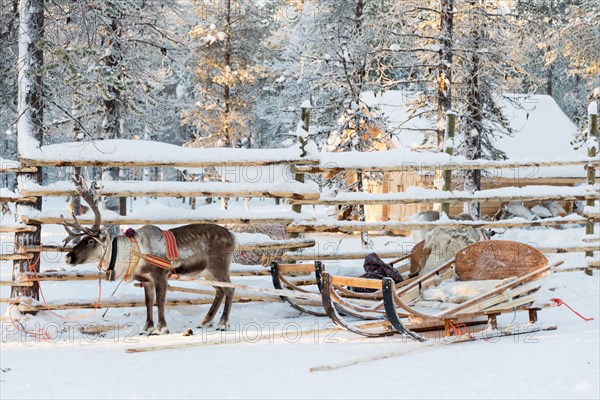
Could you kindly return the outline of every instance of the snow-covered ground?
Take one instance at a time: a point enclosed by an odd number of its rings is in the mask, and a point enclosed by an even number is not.
[[[563,306],[543,310],[539,315],[541,325],[558,325],[558,330],[491,340],[457,344],[423,345],[398,337],[371,339],[340,331],[331,331],[334,326],[328,318],[302,315],[283,303],[234,303],[230,319],[232,327],[229,332],[201,331],[196,326],[208,309],[208,305],[172,307],[166,312],[171,335],[149,337],[138,335],[145,321],[145,311],[140,308],[119,309],[99,310],[83,310],[22,316],[5,304],[0,305],[2,336],[0,356],[0,398],[325,398],[600,398],[600,275],[597,270],[592,277],[578,271],[554,273],[540,292],[541,303],[553,297],[560,298],[583,315],[596,318],[586,323]],[[525,242],[543,247],[581,241],[585,229],[573,227],[568,229],[508,230],[497,238]],[[42,288],[47,301],[64,299],[93,301],[98,294],[98,281],[44,282]],[[329,252],[332,247],[347,251],[360,249],[359,240],[354,235],[315,235],[320,251]],[[404,355],[324,372],[309,372],[309,368],[378,354],[402,352],[417,349]],[[377,249],[396,249],[410,243],[410,237],[373,237]],[[353,275],[361,274],[361,261],[327,263],[328,270]],[[555,254],[549,256],[550,261],[565,259],[564,268],[584,267],[584,254]],[[199,346],[178,349],[128,354],[125,349],[193,343]],[[143,298],[142,289],[123,283],[112,298]],[[271,288],[270,277],[234,277],[235,283]],[[65,235],[60,227],[44,227],[44,243],[59,243]],[[59,255],[51,253],[44,258],[42,269],[67,269]],[[100,334],[82,334],[79,328],[90,328],[93,324],[123,327]],[[40,340],[19,331],[17,327],[32,331],[43,328],[51,339]],[[102,282],[102,299],[109,299],[117,283]],[[11,262],[1,262],[0,280],[10,280]],[[181,200],[167,200],[149,207],[183,207]],[[12,245],[12,235],[2,234],[0,238],[4,251]],[[498,321],[503,326],[513,323],[514,315],[504,315]],[[1,297],[9,297],[9,287],[0,287]],[[169,293],[168,298],[194,297],[179,293]],[[190,327],[195,334],[186,338],[181,334]],[[177,285],[204,288],[192,283],[177,282]],[[269,206],[273,202],[268,200],[251,206]],[[526,322],[526,314],[517,314],[517,321]],[[10,318],[18,318],[22,326],[15,325]],[[95,265],[86,265],[81,270],[93,270]],[[222,340],[235,343],[209,345]]]

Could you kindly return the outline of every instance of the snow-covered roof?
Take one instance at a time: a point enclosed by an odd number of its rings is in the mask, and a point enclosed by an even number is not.
[[[499,135],[496,141],[497,148],[505,153],[510,160],[518,160],[540,158],[544,160],[569,159],[579,159],[588,155],[585,146],[576,149],[571,143],[575,138],[578,128],[565,114],[550,95],[523,95],[513,94],[498,100],[514,132],[514,136]],[[418,94],[404,91],[388,91],[381,93],[365,92],[362,97],[366,104],[377,107],[380,112],[387,119],[387,129],[396,133],[394,140],[397,147],[407,149],[423,143],[425,133],[414,129],[435,129],[436,117],[433,113],[409,119],[411,104],[418,100]],[[585,177],[585,171],[580,167],[547,167],[534,171],[523,172],[528,177]]]

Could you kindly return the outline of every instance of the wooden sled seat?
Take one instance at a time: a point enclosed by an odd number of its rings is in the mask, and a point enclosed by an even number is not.
[[[422,330],[464,322],[475,323],[479,321],[488,322],[495,327],[497,315],[518,310],[529,310],[530,321],[534,323],[537,319],[536,310],[542,307],[535,304],[537,293],[552,268],[562,264],[562,260],[550,266],[545,256],[532,247],[522,243],[507,241],[485,241],[472,244],[459,252],[456,257],[398,290],[386,277],[382,283],[386,315],[392,326],[400,332]],[[401,319],[408,315],[408,324]],[[432,307],[437,301],[439,305]]]

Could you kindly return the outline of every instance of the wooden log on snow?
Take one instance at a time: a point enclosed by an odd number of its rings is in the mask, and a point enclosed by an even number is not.
[[[98,303],[94,301],[84,302],[79,301],[65,302],[49,302],[46,304],[30,304],[21,300],[0,298],[0,303],[7,303],[17,305],[17,309],[22,313],[29,312],[35,312],[47,310],[63,310],[103,308],[128,308],[145,307],[145,300],[103,300]],[[207,304],[212,304],[214,298],[212,297],[189,299],[166,300],[166,306],[200,305]],[[241,295],[236,295],[233,302],[239,302],[243,303],[257,301],[270,301],[263,296]],[[273,302],[281,302],[279,298],[272,297]]]

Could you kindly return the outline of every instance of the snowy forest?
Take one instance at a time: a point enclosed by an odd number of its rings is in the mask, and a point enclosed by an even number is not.
[[[600,74],[600,4],[589,0],[532,0],[522,1],[446,0],[428,1],[386,0],[139,0],[51,1],[35,0],[28,11],[38,26],[43,61],[35,73],[43,83],[43,143],[110,138],[147,139],[194,147],[274,148],[287,146],[300,117],[300,105],[307,100],[312,103],[311,134],[321,147],[330,132],[359,118],[377,117],[361,103],[361,93],[400,90],[419,94],[410,98],[411,117],[437,115],[437,127],[425,136],[432,147],[442,145],[445,113],[452,109],[460,115],[459,130],[470,133],[455,148],[469,158],[503,158],[491,145],[491,130],[483,121],[494,121],[511,133],[496,102],[507,93],[550,94],[570,118],[582,127],[586,122],[586,107]],[[19,2],[15,0],[3,0],[0,11],[0,89],[0,157],[16,159]],[[370,144],[350,141],[339,146],[365,150]]]

